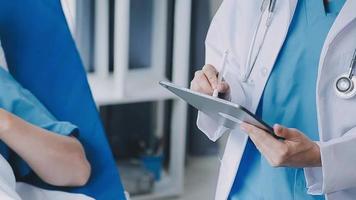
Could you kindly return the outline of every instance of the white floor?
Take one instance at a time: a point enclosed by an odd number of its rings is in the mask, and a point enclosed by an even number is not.
[[[202,157],[188,157],[186,164],[185,175],[184,194],[180,197],[173,200],[213,200],[215,192],[220,164],[219,157],[222,157],[228,137],[227,133],[219,139],[220,150],[219,155]]]
[[[178,198],[173,200],[197,200],[201,199],[208,200],[213,200],[218,175],[218,171],[220,163],[217,156],[210,157],[192,157],[188,158],[187,163],[185,174],[185,182],[184,195]]]

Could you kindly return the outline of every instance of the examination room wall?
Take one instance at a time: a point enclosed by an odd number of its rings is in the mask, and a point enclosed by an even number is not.
[[[96,100],[112,151],[117,163],[124,186],[133,199],[179,199],[183,200],[198,199],[213,199],[218,166],[218,155],[222,145],[210,141],[198,130],[195,123],[197,113],[192,107],[187,107],[180,101],[166,93],[156,84],[161,80],[173,81],[175,77],[182,77],[184,84],[188,87],[194,72],[204,65],[204,41],[212,17],[222,0],[126,0],[122,1],[108,0],[76,0],[74,9],[75,13],[73,34],[87,71],[94,98]],[[187,38],[181,38],[179,42],[187,43],[186,49],[181,49],[182,54],[187,53],[188,64],[177,67],[174,60],[177,53],[177,34],[189,33]],[[177,18],[177,14],[183,14],[184,9],[178,9],[181,4],[192,8],[188,20],[182,22],[182,17]],[[183,138],[179,147],[175,146],[174,138]],[[125,7],[130,9],[128,13],[117,13]],[[176,25],[180,23],[184,25],[180,31]],[[175,127],[182,127],[178,131]],[[126,41],[126,46],[121,43]]]

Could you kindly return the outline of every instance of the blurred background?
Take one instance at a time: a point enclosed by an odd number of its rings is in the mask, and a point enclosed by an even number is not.
[[[213,199],[216,183],[219,164],[219,157],[224,145],[224,139],[215,144],[211,142],[195,127],[196,111],[160,87],[157,81],[164,80],[172,81],[182,86],[188,87],[194,73],[204,65],[204,43],[211,19],[222,1],[220,0],[63,0],[64,9],[66,16],[86,69],[92,91],[103,121],[111,148],[116,160],[124,186],[134,200],[159,199],[179,199],[183,200],[208,199]]]

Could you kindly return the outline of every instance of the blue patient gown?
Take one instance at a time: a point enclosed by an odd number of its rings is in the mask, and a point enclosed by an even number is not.
[[[32,124],[42,128],[53,132],[58,134],[65,135],[77,134],[78,130],[76,126],[68,122],[63,122],[57,121],[37,99],[27,90],[22,87],[7,71],[0,67],[0,108],[1,108],[10,112],[28,122]],[[28,175],[31,171],[28,165],[5,145],[4,143],[0,141],[0,152],[3,157],[9,161],[18,177],[22,177]]]
[[[317,123],[316,104],[316,83],[318,67],[322,46],[331,27],[338,13],[346,0],[333,0],[326,9],[322,0],[299,0],[287,37],[267,84],[257,112],[259,116],[271,125],[278,123],[285,126],[299,129],[313,141],[319,140]],[[249,140],[244,153],[239,170],[235,178],[234,184],[230,193],[230,199],[235,200],[275,200],[279,199],[288,200],[309,200],[324,199],[324,196],[314,196],[307,194],[306,182],[302,168],[272,168],[267,161],[258,151],[252,142]]]

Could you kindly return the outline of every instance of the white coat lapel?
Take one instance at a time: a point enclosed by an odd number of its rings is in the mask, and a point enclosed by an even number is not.
[[[246,91],[252,91],[251,100],[252,102],[251,111],[255,111],[257,108],[266,83],[271,72],[274,66],[280,51],[287,36],[288,30],[294,14],[297,4],[298,0],[293,0],[285,1],[279,0],[276,5],[276,9],[272,23],[266,39],[256,64],[256,69],[251,72],[251,78],[252,84],[246,84],[247,86]]]
[[[325,42],[324,47],[324,48],[330,45],[332,42],[342,30],[354,20],[356,19],[356,1],[354,0],[347,0],[345,3],[345,4],[339,14],[330,30]]]
[[[252,103],[251,110],[254,112],[257,108],[260,98],[269,75],[278,56],[280,50],[283,44],[287,34],[289,25],[293,16],[296,6],[298,0],[288,0],[290,1],[281,0],[277,2],[275,15],[269,31],[268,37],[265,42],[263,52],[261,52],[261,57],[256,68],[251,75],[251,78],[256,82],[252,85],[246,84],[244,89],[250,93]],[[215,199],[218,200],[227,199],[235,178],[242,156],[247,139],[247,135],[238,130],[231,132],[229,139],[226,145],[225,151],[221,166]],[[269,70],[268,74],[263,74],[260,69],[264,68],[268,68]],[[248,0],[246,3],[250,3]],[[264,67],[260,66],[263,64]]]
[[[321,78],[325,79],[325,72],[323,77],[323,71],[322,71],[325,67],[326,57],[328,54],[330,46],[336,41],[340,33],[341,33],[351,24],[355,21],[356,21],[356,1],[354,0],[346,0],[345,4],[339,14],[330,30],[324,44],[322,52],[320,58],[318,73],[317,86],[317,94],[318,122],[319,132],[321,140],[325,140],[328,139],[324,134],[323,126],[321,122],[323,121],[323,115],[321,115],[321,110],[319,110],[320,105],[319,100],[321,96],[319,96],[323,93],[319,92],[321,89],[320,85],[321,86],[326,83],[322,81]],[[329,130],[326,131],[329,132]]]
[[[323,49],[321,54],[319,66],[319,75],[324,64],[326,54],[328,50],[330,45],[336,38],[339,33],[345,28],[354,20],[356,20],[356,1],[354,0],[347,0],[341,11],[335,21],[325,41]]]

